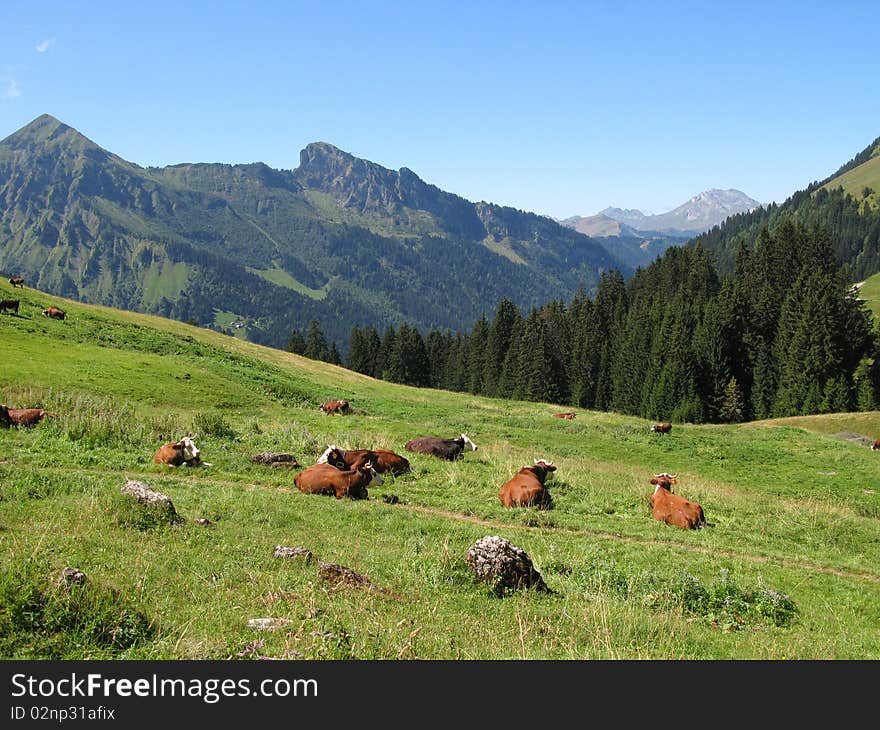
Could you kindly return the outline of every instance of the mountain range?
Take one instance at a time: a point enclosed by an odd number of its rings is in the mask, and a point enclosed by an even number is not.
[[[707,231],[726,220],[729,216],[754,210],[762,204],[736,189],[711,189],[700,193],[674,209],[662,214],[648,214],[636,209],[606,208],[595,215],[585,217],[575,216],[559,221],[564,225],[587,235],[596,236],[650,237],[669,236],[688,239]]]
[[[293,329],[303,330],[315,318],[328,338],[345,343],[353,325],[388,326],[406,322],[419,328],[465,329],[482,314],[491,315],[504,296],[525,308],[570,296],[580,288],[592,292],[602,272],[615,268],[628,275],[633,268],[595,241],[547,217],[483,201],[475,203],[431,185],[407,168],[393,171],[320,141],[305,146],[295,170],[278,170],[261,163],[231,165],[200,163],[145,168],[124,160],[50,115],[43,115],[0,142],[0,268],[7,276],[22,275],[31,286],[70,298],[191,321],[271,346],[284,346]]]

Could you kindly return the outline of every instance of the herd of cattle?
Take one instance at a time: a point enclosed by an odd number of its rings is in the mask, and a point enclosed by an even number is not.
[[[301,493],[329,495],[338,498],[367,499],[368,488],[383,484],[383,474],[400,475],[412,470],[406,458],[386,449],[358,449],[346,450],[330,445],[312,466],[307,467],[293,479]],[[541,509],[551,509],[552,499],[547,485],[558,468],[546,459],[535,459],[533,465],[523,467],[500,488],[498,498],[505,507],[524,507],[535,506]],[[649,483],[656,486],[651,498],[654,519],[684,529],[697,529],[713,525],[706,520],[701,506],[673,493],[672,485],[677,484],[677,476],[666,473],[653,475]],[[405,444],[405,450],[451,461],[461,460],[466,449],[476,451],[478,446],[463,432],[458,438],[450,439],[429,436],[412,439]],[[178,441],[163,444],[154,456],[154,463],[172,466],[212,466],[201,460],[200,451],[189,436]],[[33,426],[53,414],[38,408],[14,409],[0,403],[0,427]],[[347,400],[329,400],[319,407],[324,414],[349,414],[352,410]],[[10,311],[18,315],[20,300],[0,299],[0,313]],[[64,320],[67,314],[54,306],[41,311],[43,316]],[[672,423],[666,422],[650,426],[650,431],[662,435],[671,433]],[[555,418],[573,420],[577,415],[571,411],[552,414]],[[24,287],[23,277],[11,277],[8,282],[14,287]],[[872,450],[880,450],[880,438],[871,446]]]
[[[20,300],[12,299],[2,299],[0,302],[0,313],[7,312],[12,312],[17,315],[19,312]],[[42,314],[50,318],[64,320],[67,314],[62,310],[51,306],[41,311]],[[8,279],[9,283],[15,288],[16,286],[24,288],[24,279],[21,277],[13,277]]]
[[[397,476],[410,472],[411,466],[408,459],[388,449],[343,449],[331,444],[317,459],[315,464],[305,468],[294,477],[294,484],[302,493],[354,499],[368,499],[368,489],[384,484],[384,474]],[[498,498],[505,507],[536,507],[549,510],[553,504],[548,485],[558,467],[544,458],[534,460],[533,465],[525,465],[500,488]],[[713,525],[707,522],[701,506],[673,493],[672,486],[677,483],[677,477],[667,473],[654,475],[650,483],[657,486],[651,498],[654,519],[682,528],[697,529]],[[478,446],[463,432],[456,438],[420,437],[409,440],[404,448],[408,451],[451,461],[463,460],[465,451],[476,451]],[[155,454],[154,463],[172,466],[211,466],[201,460],[200,451],[189,436],[179,441],[165,443]],[[342,399],[322,403],[320,410],[325,414],[350,413],[350,404]],[[650,427],[652,432],[669,433],[672,424],[666,423]],[[576,415],[572,412],[553,414],[557,418],[572,420]]]
[[[410,460],[388,449],[343,449],[330,444],[313,465],[305,468],[294,477],[294,484],[302,493],[334,496],[338,499],[368,499],[368,488],[384,484],[384,474],[398,476],[411,471]],[[557,468],[550,460],[534,459],[534,464],[524,466],[502,486],[497,495],[505,507],[536,507],[547,510],[553,506],[548,484]],[[651,497],[654,519],[679,528],[696,529],[715,526],[706,520],[702,506],[675,494],[672,488],[678,482],[676,474],[662,473],[653,475],[649,482],[656,487]],[[409,440],[404,448],[408,451],[451,461],[462,460],[466,450],[475,451],[479,447],[463,432],[457,438],[421,437]],[[190,436],[177,441],[164,443],[154,455],[154,463],[176,467],[212,466],[201,459],[201,453]],[[0,428],[30,427],[55,414],[40,408],[15,409],[0,403]],[[337,406],[322,404],[321,411],[326,413],[349,412],[349,403],[331,400],[330,404],[345,404],[342,410]],[[671,423],[651,425],[650,431],[663,434],[671,432]],[[574,413],[552,415],[569,420],[574,418]],[[872,450],[880,450],[880,438],[871,446]]]

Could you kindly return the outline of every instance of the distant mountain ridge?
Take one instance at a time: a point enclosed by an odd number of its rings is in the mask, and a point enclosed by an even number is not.
[[[753,210],[762,204],[736,189],[711,189],[697,194],[681,205],[665,213],[652,215],[647,215],[638,210],[613,208],[607,208],[599,213],[627,225],[636,230],[670,234],[695,235],[704,232],[721,223],[729,216]]]
[[[632,270],[596,241],[543,216],[483,201],[474,203],[423,181],[407,167],[395,172],[320,141],[304,147],[296,170],[275,170],[262,163],[240,164],[184,163],[161,168],[144,168],[116,156],[50,115],[43,115],[0,142],[0,269],[46,291],[83,301],[195,321],[226,331],[232,320],[239,324],[233,333],[264,344],[283,347],[293,327],[302,330],[315,318],[329,338],[345,342],[353,324],[385,326],[406,321],[424,331],[433,328],[465,329],[483,313],[490,314],[504,296],[522,307],[538,306],[555,297],[569,297],[581,287],[591,291],[602,272],[617,267],[627,274]]]

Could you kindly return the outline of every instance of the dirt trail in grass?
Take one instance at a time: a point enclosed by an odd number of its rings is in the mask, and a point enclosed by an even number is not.
[[[721,555],[761,563],[771,563],[790,568],[798,568],[848,578],[860,579],[880,584],[880,576],[874,574],[840,569],[794,560],[772,556],[757,555],[727,548],[709,548],[672,541],[659,543],[655,540],[634,536],[627,536],[589,528],[542,527],[510,524],[496,522],[461,513],[451,512],[421,505],[406,504],[402,508],[427,514],[471,523],[495,529],[503,528],[530,531],[544,530],[577,536],[586,535],[608,540],[632,544],[661,545],[679,548],[687,551],[710,555]]]
[[[659,542],[653,539],[635,536],[628,536],[587,527],[575,528],[519,525],[489,520],[472,515],[411,503],[398,503],[395,508],[482,526],[495,530],[545,531],[575,536],[588,536],[606,540],[637,545],[666,546],[686,551],[708,555],[719,555],[764,564],[775,564],[783,567],[800,569],[847,578],[880,583],[880,575],[819,565],[813,563],[774,556],[758,555],[728,548],[698,546],[676,541]],[[167,480],[179,480],[185,483],[206,483],[252,490],[256,489],[284,493],[299,493],[296,489],[283,486],[270,485],[200,476],[192,476],[175,473],[165,475],[154,472],[141,472],[124,468],[119,474],[126,479],[150,480],[161,483]],[[37,470],[65,473],[72,472],[92,474],[107,476],[108,471],[99,469],[66,469],[62,467],[33,466]]]

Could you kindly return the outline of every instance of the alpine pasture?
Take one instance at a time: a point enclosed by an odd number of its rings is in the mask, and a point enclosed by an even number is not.
[[[737,425],[676,425],[667,436],[651,433],[649,420],[583,410],[571,421],[553,417],[564,405],[517,402],[400,386],[174,321],[69,301],[3,282],[0,297],[21,299],[19,313],[0,313],[0,401],[11,407],[40,407],[56,414],[32,428],[0,428],[0,657],[11,658],[254,659],[260,657],[340,659],[878,659],[880,647],[880,454],[840,432],[880,437],[880,413],[823,416]],[[302,494],[292,484],[300,468],[274,468],[250,462],[260,452],[291,452],[303,467],[312,464],[329,444],[350,448],[389,448],[410,458],[412,473],[390,477],[363,502]],[[500,535],[527,552],[553,593],[520,590],[499,598],[467,569],[467,547],[486,535]],[[552,509],[502,507],[497,490],[519,469],[543,457],[556,464]],[[683,531],[652,519],[650,478],[661,471],[677,474],[676,493],[701,504],[711,528]],[[172,498],[180,521],[150,520],[119,492],[128,479],[141,481]],[[464,432],[480,447],[455,463],[404,451],[405,442],[419,436],[456,437]],[[152,463],[159,445],[191,434],[209,467],[177,469]],[[343,564],[383,590],[327,583],[316,571],[316,561]],[[318,407],[330,398],[350,401],[349,415],[327,416]],[[314,560],[273,557],[277,545],[307,548]],[[66,585],[54,577],[67,566],[85,572],[85,583]],[[273,632],[247,626],[253,618],[285,619]],[[50,304],[66,311],[65,321],[40,316]]]

